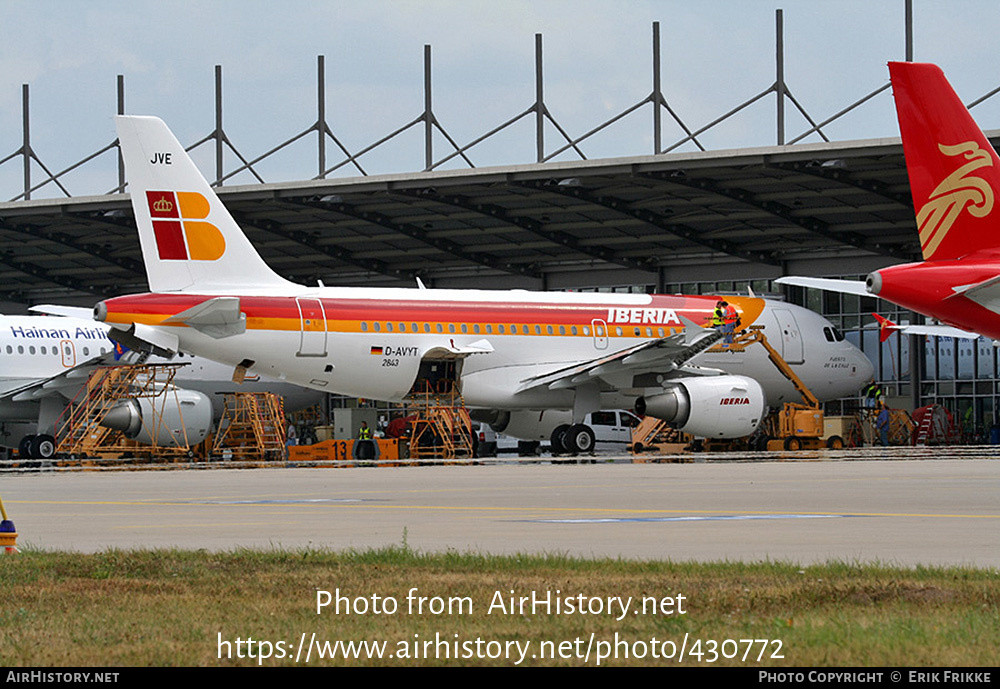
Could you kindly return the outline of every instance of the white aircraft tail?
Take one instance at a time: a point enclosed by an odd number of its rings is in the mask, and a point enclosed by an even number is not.
[[[157,117],[117,116],[116,123],[150,289],[155,292],[185,291],[224,292],[236,289],[287,287],[294,286],[279,276],[265,263],[167,126]]]

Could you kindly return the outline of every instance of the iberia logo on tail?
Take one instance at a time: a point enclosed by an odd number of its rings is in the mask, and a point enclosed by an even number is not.
[[[217,260],[224,254],[226,245],[223,235],[215,225],[205,221],[210,211],[210,204],[202,194],[194,192],[146,191],[147,202],[152,221],[159,258],[163,260]]]

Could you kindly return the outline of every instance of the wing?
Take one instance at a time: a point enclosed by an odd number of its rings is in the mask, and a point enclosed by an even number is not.
[[[880,341],[884,343],[893,332],[897,332],[908,335],[921,336],[940,336],[974,340],[980,338],[979,334],[936,323],[930,324],[899,325],[887,318],[876,313],[872,313],[879,327],[880,333]]]
[[[92,358],[76,366],[51,377],[37,380],[3,391],[0,395],[0,400],[16,402],[36,401],[45,397],[58,394],[68,399],[72,399],[94,370],[100,367],[137,363],[146,356],[140,352],[129,351],[117,359],[114,351]]]
[[[775,279],[774,284],[790,285],[814,288],[823,290],[870,297],[875,297],[867,289],[864,281],[789,276]]]
[[[39,304],[28,308],[28,311],[41,314],[76,318],[87,321],[93,320],[93,309],[89,308],[46,304]]]
[[[931,336],[950,337],[975,340],[981,337],[979,334],[944,325],[936,324],[914,325],[898,325],[892,324],[889,328],[894,331],[907,335],[922,336]]]
[[[621,387],[616,380],[624,373],[630,377],[655,372],[667,377],[678,375],[719,375],[725,372],[720,370],[686,365],[690,359],[719,341],[723,336],[719,331],[702,328],[682,317],[686,327],[684,331],[667,337],[648,341],[599,358],[576,364],[537,376],[524,379],[516,391],[518,393],[541,387],[552,389],[565,389],[602,382],[609,387]]]

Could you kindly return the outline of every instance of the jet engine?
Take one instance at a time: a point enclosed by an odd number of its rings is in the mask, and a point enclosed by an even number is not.
[[[211,401],[204,393],[183,389],[168,389],[153,397],[134,398],[118,402],[105,416],[100,425],[122,432],[129,438],[141,443],[168,446],[194,445],[204,440],[212,428],[213,418]]]
[[[745,376],[722,375],[680,379],[671,383],[662,394],[637,398],[634,408],[637,414],[651,416],[668,422],[681,431],[705,438],[734,438],[748,435],[755,430],[764,417],[766,409],[765,396],[759,382]]]

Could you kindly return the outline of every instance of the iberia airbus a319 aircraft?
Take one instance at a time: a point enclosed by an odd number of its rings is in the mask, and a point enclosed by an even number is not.
[[[773,366],[760,346],[738,352],[706,350],[721,338],[718,332],[699,327],[710,322],[717,297],[387,288],[310,287],[288,282],[268,268],[163,121],[152,117],[117,117],[117,126],[151,292],[109,299],[97,305],[95,317],[117,328],[117,337],[133,347],[144,341],[160,352],[187,351],[234,365],[237,377],[248,369],[309,387],[359,397],[399,402],[413,389],[445,375],[459,384],[464,402],[507,434],[527,439],[553,436],[568,451],[589,451],[595,436],[582,422],[586,414],[601,409],[627,407],[671,422],[681,429],[702,437],[740,437],[754,431],[769,405],[799,398],[792,386]],[[854,394],[873,372],[869,361],[820,316],[797,306],[751,297],[726,297],[737,309],[743,328],[757,323],[821,400]]]

